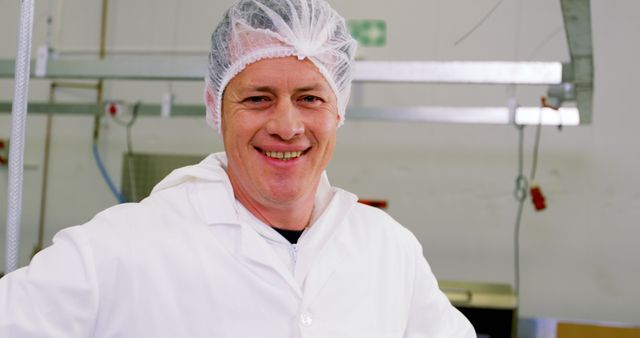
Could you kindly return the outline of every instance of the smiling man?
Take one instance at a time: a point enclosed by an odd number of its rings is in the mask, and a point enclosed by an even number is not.
[[[331,159],[335,147],[337,127],[340,121],[336,97],[330,86],[313,63],[307,59],[301,61],[291,55],[287,57],[261,60],[247,66],[244,70],[231,80],[225,91],[223,98],[222,131],[228,161],[227,172],[237,200],[263,222],[279,229],[302,230],[308,225],[320,177]]]
[[[84,225],[67,228],[55,235],[54,244],[34,257],[30,265],[0,279],[0,337],[216,337],[419,338],[424,337],[463,338],[476,337],[473,328],[440,291],[416,237],[382,211],[357,203],[357,196],[330,185],[325,171],[336,146],[336,131],[343,122],[349,94],[356,43],[349,35],[344,20],[322,0],[242,0],[228,11],[213,34],[205,92],[208,122],[223,136],[225,152],[210,155],[198,165],[177,169],[155,187],[150,196],[141,202],[124,204],[106,210]]]

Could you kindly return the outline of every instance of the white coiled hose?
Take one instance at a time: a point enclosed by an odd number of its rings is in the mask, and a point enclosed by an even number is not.
[[[9,174],[7,220],[6,237],[6,274],[18,268],[22,197],[24,139],[27,109],[31,56],[31,47],[33,24],[34,0],[21,0],[20,19],[15,75],[15,86],[12,110],[12,122],[11,139],[9,155]]]

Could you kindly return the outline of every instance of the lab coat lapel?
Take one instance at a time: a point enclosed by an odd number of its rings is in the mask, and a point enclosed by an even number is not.
[[[299,285],[304,285],[303,307],[309,304],[318,294],[334,272],[342,262],[348,260],[350,253],[346,242],[337,235],[341,227],[346,226],[345,217],[357,201],[356,195],[337,189],[337,190],[328,207],[316,222],[308,231],[306,238],[300,243],[299,254],[295,270],[295,279]]]
[[[243,257],[243,261],[253,269],[260,270],[261,274],[275,273],[283,279],[293,288],[297,295],[301,298],[301,289],[295,281],[291,273],[282,260],[278,258],[273,250],[262,236],[248,224],[241,224],[236,206],[236,202],[230,182],[223,168],[226,164],[226,159],[223,154],[214,154],[205,159],[201,164],[178,170],[170,175],[163,183],[158,185],[157,190],[161,190],[166,187],[181,183],[191,178],[196,178],[197,182],[190,189],[191,204],[206,224],[213,226],[212,231],[218,236],[226,236],[231,233],[217,226],[231,225],[239,227],[240,236],[239,243],[235,241],[220,241],[226,243],[230,252],[238,252]]]
[[[274,273],[286,281],[286,282],[296,293],[300,298],[302,295],[301,288],[294,278],[290,270],[285,266],[285,262],[277,256],[273,249],[264,237],[263,237],[250,226],[242,223],[241,236],[241,244],[240,242],[242,256],[247,260],[247,264],[260,273]]]

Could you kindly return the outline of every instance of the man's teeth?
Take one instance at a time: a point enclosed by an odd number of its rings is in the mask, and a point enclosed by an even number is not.
[[[267,151],[262,151],[264,152],[262,153],[271,158],[275,158],[285,160],[287,160],[299,157],[302,153],[302,151],[287,152]]]

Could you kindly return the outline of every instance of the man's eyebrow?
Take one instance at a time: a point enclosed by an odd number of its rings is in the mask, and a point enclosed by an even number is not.
[[[251,86],[251,85],[244,88],[243,89],[244,91],[248,91],[267,92],[272,93],[276,91],[273,87],[267,85],[263,85]],[[326,90],[325,86],[319,83],[315,83],[315,84],[308,85],[294,89],[294,92],[304,92],[308,91],[321,90],[321,91]]]
[[[261,86],[248,86],[243,90],[249,91],[268,92],[272,92],[275,90],[272,88],[273,87],[260,85]]]
[[[301,92],[319,90],[323,90],[325,89],[322,85],[318,83],[319,84],[314,84],[298,88],[295,89],[296,92]]]

